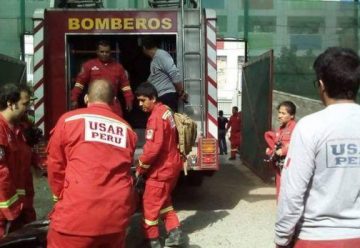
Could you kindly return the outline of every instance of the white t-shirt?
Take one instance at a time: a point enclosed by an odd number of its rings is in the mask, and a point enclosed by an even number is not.
[[[305,240],[332,240],[339,239],[360,238],[360,105],[353,103],[338,103],[330,105],[323,110],[305,117],[299,121],[293,132],[284,168],[282,172],[280,195],[278,205],[277,221],[275,225],[275,242],[279,245],[287,245],[291,240],[296,228],[299,238]]]

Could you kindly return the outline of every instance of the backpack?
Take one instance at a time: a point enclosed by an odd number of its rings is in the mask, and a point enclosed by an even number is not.
[[[181,113],[174,113],[174,118],[176,126],[178,133],[178,146],[181,154],[186,157],[192,150],[192,148],[195,144],[197,135],[197,123],[185,114]]]

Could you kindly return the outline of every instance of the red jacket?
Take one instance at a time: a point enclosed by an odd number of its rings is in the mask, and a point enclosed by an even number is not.
[[[64,114],[59,120],[53,130],[48,146],[48,179],[54,198],[58,200],[50,217],[51,221],[51,228],[59,232],[76,235],[94,236],[122,232],[127,227],[129,219],[133,212],[132,178],[130,172],[137,138],[135,133],[123,119],[114,113],[107,104],[91,104],[86,108],[78,109]]]
[[[155,104],[155,106],[147,122],[145,138],[146,142],[143,148],[143,154],[139,157],[140,167],[148,170],[146,174],[148,178],[160,181],[165,181],[177,178],[182,168],[182,162],[180,153],[177,146],[178,142],[177,130],[175,124],[173,114],[166,105],[159,102]]]
[[[269,131],[265,132],[265,139],[269,149],[267,153],[267,155],[269,155],[273,154],[275,146],[275,144],[279,141],[281,142],[282,156],[286,156],[288,151],[288,149],[290,142],[291,135],[294,129],[296,124],[296,120],[290,120],[287,124],[281,127],[274,132],[275,131]]]
[[[113,60],[107,63],[101,62],[98,58],[92,59],[84,63],[81,70],[76,79],[76,83],[74,87],[71,92],[71,101],[77,101],[85,85],[96,79],[106,79],[110,81],[113,85],[116,96],[120,90],[122,91],[127,104],[132,103],[134,98],[127,76],[124,69],[122,65]]]
[[[16,181],[22,180],[17,177],[22,174],[22,166],[20,158],[21,153],[21,149],[19,148],[15,133],[10,127],[6,121],[0,113],[0,220],[13,220],[18,217],[21,211],[21,200],[17,192],[17,188]]]
[[[231,134],[240,133],[241,131],[241,114],[239,113],[234,113],[229,119],[229,121],[227,125],[227,129],[231,128],[230,132]]]

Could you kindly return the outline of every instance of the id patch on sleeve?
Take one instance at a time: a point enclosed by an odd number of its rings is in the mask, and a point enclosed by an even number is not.
[[[147,129],[146,132],[146,139],[149,140],[153,140],[154,136],[154,130],[152,129]]]

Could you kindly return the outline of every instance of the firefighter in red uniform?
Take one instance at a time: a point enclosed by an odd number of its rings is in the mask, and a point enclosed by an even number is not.
[[[29,135],[25,136],[25,132],[29,129],[31,124],[28,119],[27,114],[23,114],[21,119],[17,121],[14,127],[14,133],[17,144],[18,150],[17,160],[21,163],[18,169],[14,171],[14,178],[16,178],[15,184],[17,189],[17,193],[19,197],[23,202],[23,206],[22,210],[20,214],[11,224],[9,231],[14,231],[20,228],[26,224],[36,220],[36,214],[33,203],[34,201],[34,191],[33,180],[31,171],[31,167],[33,160],[33,153],[30,144],[31,143]],[[25,97],[33,95],[32,89],[26,85],[20,85],[20,96],[24,95]],[[35,137],[30,137],[34,140]]]
[[[296,106],[293,102],[289,101],[284,101],[279,104],[277,108],[278,112],[278,119],[280,123],[280,127],[275,131],[269,131],[265,132],[265,140],[268,146],[266,150],[266,155],[269,156],[269,161],[275,170],[276,197],[277,200],[280,191],[281,171],[285,157],[286,157],[291,136],[292,132],[296,125],[295,118],[296,110]]]
[[[144,175],[146,179],[145,188],[142,200],[144,220],[143,225],[145,236],[151,248],[156,248],[161,247],[159,239],[159,228],[158,230],[159,217],[164,221],[168,236],[165,242],[165,246],[179,246],[184,242],[178,217],[172,205],[171,193],[176,184],[179,175],[182,168],[182,162],[180,153],[177,147],[177,132],[172,111],[165,105],[157,101],[157,91],[151,83],[143,83],[137,89],[135,94],[143,111],[151,113],[146,126],[146,142],[143,149],[143,153],[139,158],[139,163],[136,169],[136,176]]]
[[[125,99],[127,112],[132,110],[134,97],[125,71],[122,65],[118,63],[111,58],[111,48],[110,44],[106,41],[101,40],[97,45],[97,58],[89,60],[83,64],[81,71],[77,76],[75,85],[71,92],[71,104],[73,109],[78,107],[78,99],[82,92],[85,86],[95,79],[106,79],[112,83],[113,89],[116,97],[119,91],[122,91]],[[119,100],[115,97],[113,108],[115,112],[122,116],[122,111]]]
[[[235,106],[232,109],[232,115],[229,119],[229,121],[227,125],[227,132],[230,128],[230,137],[231,151],[231,155],[229,159],[230,160],[235,160],[236,158],[236,154],[241,144],[241,113],[238,112],[238,108],[239,107]]]
[[[23,165],[24,165],[20,159],[23,155],[24,151],[20,145],[16,134],[15,125],[25,113],[30,103],[30,95],[25,92],[21,92],[18,86],[12,84],[8,84],[0,87],[0,237],[3,237],[9,231],[12,222],[18,218],[21,213],[23,206],[23,196],[25,192],[24,186]]]
[[[88,94],[84,97],[88,107],[65,113],[58,121],[52,133],[48,146],[48,159],[47,163],[49,183],[56,203],[50,217],[51,222],[48,234],[48,247],[52,248],[59,247],[83,248],[92,247],[123,248],[125,244],[125,233],[130,218],[134,211],[134,203],[132,185],[132,177],[130,171],[137,139],[136,134],[124,120],[112,111],[110,106],[115,96],[110,82],[98,78],[90,84]]]

